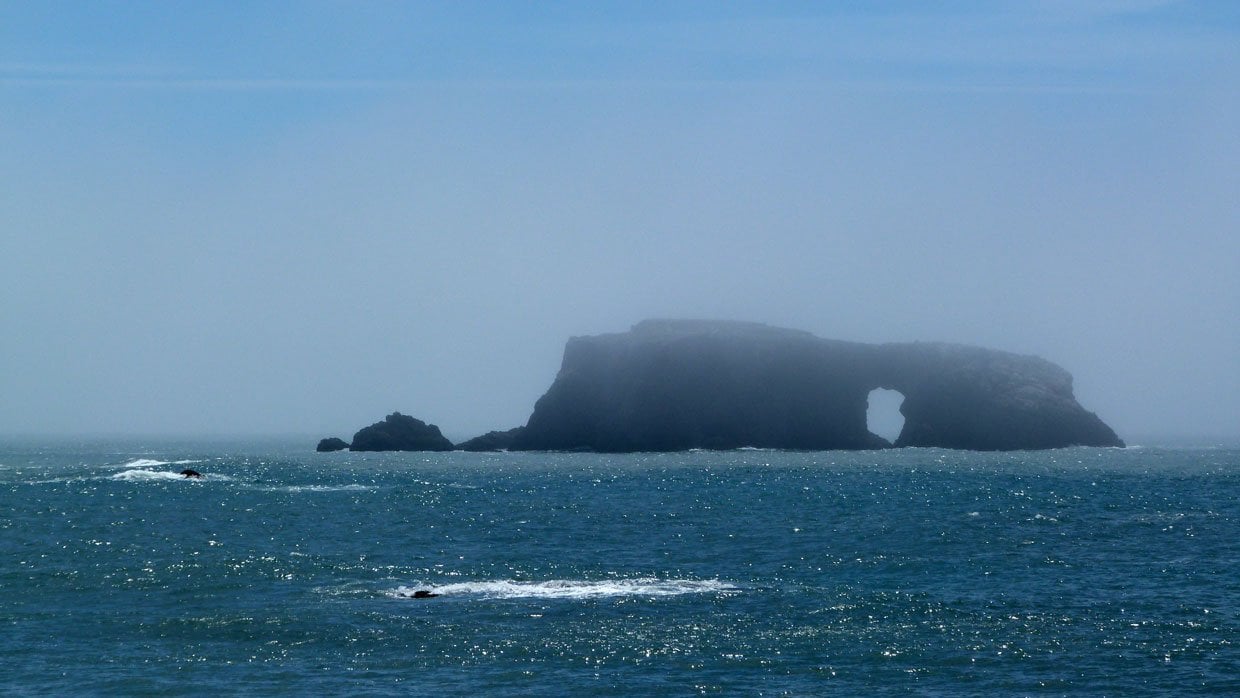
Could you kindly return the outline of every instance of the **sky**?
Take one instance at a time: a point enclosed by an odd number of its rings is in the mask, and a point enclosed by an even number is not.
[[[1166,437],[1240,437],[1240,2],[1129,0],[1014,2],[442,2],[1,2],[0,15],[0,434],[343,435],[397,410],[437,424],[454,440],[522,424],[555,376],[567,337],[621,331],[646,317],[741,318],[858,342],[950,341],[1044,356],[1073,373],[1077,398],[1131,443]]]

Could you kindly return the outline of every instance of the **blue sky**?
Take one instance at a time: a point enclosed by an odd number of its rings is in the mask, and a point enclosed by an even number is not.
[[[1240,3],[1116,0],[1096,2],[814,3],[0,3],[0,286],[2,433],[348,433],[396,408],[439,424],[454,437],[520,424],[553,377],[567,336],[621,330],[648,316],[729,317],[803,328],[828,337],[869,341],[946,340],[1041,354],[1074,372],[1079,398],[1125,435],[1240,434],[1240,287],[1234,273],[1240,258]]]
[[[181,2],[8,2],[2,7],[6,80],[141,83],[208,89],[308,88],[361,83],[586,81],[901,81],[969,86],[1051,85],[1122,89],[1160,78],[1179,79],[1180,68],[1229,51],[1240,14],[1234,3],[1125,0],[1062,2],[619,3]]]

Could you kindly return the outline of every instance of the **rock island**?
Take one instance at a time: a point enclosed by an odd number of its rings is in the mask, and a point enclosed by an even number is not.
[[[624,333],[570,338],[559,372],[551,388],[538,400],[528,424],[513,436],[511,450],[667,451],[748,447],[815,450],[918,446],[979,450],[1044,449],[1071,446],[1124,446],[1113,430],[1075,401],[1070,373],[1045,359],[970,346],[939,343],[867,344],[819,338],[807,332],[754,323],[681,320],[646,320]],[[867,430],[867,395],[878,387],[902,392],[905,426],[893,445]]]
[[[1074,398],[1071,374],[1043,358],[965,345],[926,342],[870,344],[820,338],[807,332],[744,322],[685,320],[646,320],[623,333],[570,338],[557,376],[523,427],[489,433],[454,447],[463,450],[542,450],[616,452],[757,448],[809,450],[933,447],[976,450],[1046,449],[1073,446],[1124,446],[1114,431]],[[318,450],[453,450],[437,427],[396,412],[382,421],[358,431],[350,445],[338,439],[324,439]],[[904,425],[894,444],[870,432],[867,425],[868,394],[878,387],[902,392]]]

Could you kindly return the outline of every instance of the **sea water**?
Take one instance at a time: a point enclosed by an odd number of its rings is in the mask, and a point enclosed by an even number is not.
[[[0,694],[667,695],[714,694],[769,695],[1129,695],[1240,694],[1240,453],[1228,448],[1073,449],[995,454],[923,449],[859,452],[706,452],[618,455],[525,453],[312,453],[307,443],[130,441],[0,443]],[[204,473],[201,480],[181,477],[184,467]],[[440,596],[409,598],[423,588]]]

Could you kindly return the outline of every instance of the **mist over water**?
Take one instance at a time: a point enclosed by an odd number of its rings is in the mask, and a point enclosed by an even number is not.
[[[1078,398],[1131,441],[1149,436],[1236,436],[1240,394],[1237,174],[1240,170],[1237,19],[1227,3],[1123,3],[1014,6],[854,8],[772,4],[654,9],[630,4],[515,12],[408,6],[352,13],[312,4],[281,14],[242,6],[204,11],[137,4],[106,13],[21,3],[0,10],[9,37],[0,48],[0,217],[0,320],[8,330],[0,347],[0,433],[303,434],[344,436],[396,409],[439,425],[456,439],[522,424],[555,375],[564,341],[574,335],[621,331],[647,316],[754,320],[854,341],[952,341],[1040,355],[1072,371]]]
[[[0,3],[0,678],[0,695],[654,695],[719,694],[1129,695],[1240,694],[1240,273],[1240,3],[1116,0],[1104,2],[807,4],[802,2],[481,4],[165,3]],[[438,426],[453,442],[523,424],[556,375],[569,337],[623,331],[645,318],[745,319],[857,342],[945,341],[1041,356],[1069,370],[1078,402],[1113,427],[1129,448],[983,453],[914,448],[848,452],[700,451],[681,453],[312,453],[318,438],[350,435],[396,410]],[[903,423],[898,392],[869,394],[868,428],[894,442]]]

